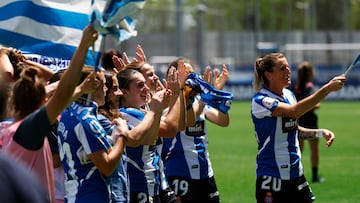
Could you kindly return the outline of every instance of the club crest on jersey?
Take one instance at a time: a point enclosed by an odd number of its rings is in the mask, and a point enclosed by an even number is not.
[[[267,192],[266,195],[265,199],[264,197],[264,202],[267,203],[273,203],[273,199],[272,194],[271,192]]]
[[[266,108],[270,109],[273,107],[275,100],[275,99],[268,97],[264,97],[264,100],[263,98],[262,103]]]
[[[291,118],[282,118],[282,128],[283,132],[288,132],[296,130],[298,126],[297,123],[297,119]]]

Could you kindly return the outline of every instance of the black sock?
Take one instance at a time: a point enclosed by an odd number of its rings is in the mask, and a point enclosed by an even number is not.
[[[312,180],[314,181],[318,179],[318,167],[313,167],[312,170]]]

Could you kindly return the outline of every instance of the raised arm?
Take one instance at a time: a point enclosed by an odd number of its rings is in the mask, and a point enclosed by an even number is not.
[[[346,81],[346,77],[342,75],[340,76],[335,77],[326,84],[323,86],[313,94],[300,101],[296,104],[295,105],[291,105],[281,102],[279,102],[278,107],[273,111],[272,115],[275,116],[298,118],[305,113],[312,109],[323,99],[329,94],[334,91],[337,91],[341,89]]]
[[[208,108],[204,110],[204,111],[206,118],[206,119],[219,126],[224,127],[228,126],[230,122],[229,112],[225,113],[213,108]],[[213,74],[213,80],[212,80],[214,87],[218,89],[222,89],[225,85],[229,77],[229,73],[225,64],[224,66],[223,64],[221,74],[218,69],[214,69]]]
[[[167,80],[165,81],[166,89],[170,89],[172,93],[172,97],[170,103],[168,112],[163,116],[161,120],[159,132],[159,136],[164,137],[174,137],[178,131],[184,130],[185,126],[186,117],[185,103],[183,91],[181,91],[181,86],[178,72],[175,67],[171,67],[168,73]]]
[[[55,120],[65,107],[69,105],[72,101],[72,96],[75,88],[78,83],[87,53],[90,46],[92,46],[98,37],[98,33],[90,26],[88,26],[84,29],[80,43],[73,56],[69,66],[60,80],[58,87],[55,92],[53,97],[46,103],[46,108],[48,119],[51,124],[55,122]]]
[[[51,70],[51,69],[46,66],[36,62],[34,62],[30,60],[25,60],[24,63],[28,65],[36,67],[40,70],[40,75],[38,75],[46,81],[48,81],[55,73],[55,72]]]
[[[193,103],[193,110],[195,114],[195,120],[201,115],[205,107],[205,105],[201,100]],[[207,66],[205,69],[205,71],[203,77],[204,81],[210,84],[212,84],[213,80],[212,75],[213,74],[210,66]]]
[[[12,65],[6,53],[3,53],[1,50],[0,55],[0,73],[3,80],[4,81],[7,83],[12,82],[14,82],[13,76],[14,72]]]
[[[229,72],[226,65],[224,64],[223,63],[221,74],[220,72],[217,68],[215,69],[214,70],[213,84],[215,88],[220,90],[224,87],[226,83],[229,78]]]

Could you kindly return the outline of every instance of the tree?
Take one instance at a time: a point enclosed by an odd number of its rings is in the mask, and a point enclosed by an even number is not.
[[[344,22],[343,18],[344,14],[344,7],[343,0],[332,0],[331,3],[327,0],[317,0],[316,3],[318,24],[317,22],[317,29],[320,30],[342,30],[344,26]]]
[[[230,0],[182,0],[184,7],[184,13],[191,15],[195,20],[198,13],[197,7],[201,3],[205,4],[207,9],[204,13],[205,21],[205,26],[207,30],[215,30],[224,29],[224,31],[243,31],[248,30],[253,31],[257,29],[264,31],[273,31],[302,30],[310,28],[313,30],[341,30],[347,28],[352,30],[356,29],[360,29],[360,22],[358,17],[360,13],[360,0],[238,0],[234,1]],[[174,18],[175,4],[176,0],[148,0],[143,11],[151,11],[151,15],[145,16],[146,21],[152,21],[148,18],[160,18],[151,22],[157,22],[161,25],[156,25],[152,24],[150,28],[159,27],[164,31],[176,25],[171,23],[167,19]]]

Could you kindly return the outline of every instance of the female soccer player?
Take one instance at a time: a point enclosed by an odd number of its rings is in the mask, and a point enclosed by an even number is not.
[[[270,202],[283,203],[289,202],[304,203],[312,202],[315,198],[304,175],[299,144],[299,137],[302,139],[308,138],[325,137],[327,146],[332,144],[334,137],[333,132],[325,129],[308,129],[297,125],[297,119],[306,112],[310,110],[331,92],[339,90],[342,88],[346,80],[345,76],[339,76],[335,77],[313,94],[297,103],[295,96],[290,90],[286,89],[291,83],[290,78],[291,71],[287,60],[283,54],[279,53],[272,53],[256,60],[254,67],[254,89],[257,93],[253,96],[252,100],[251,113],[258,145],[257,163],[256,198],[258,203]]]

